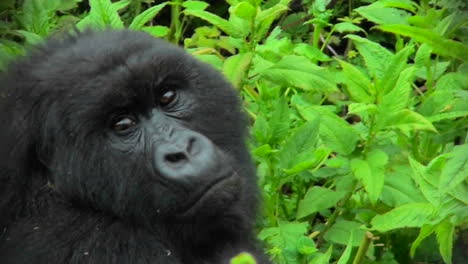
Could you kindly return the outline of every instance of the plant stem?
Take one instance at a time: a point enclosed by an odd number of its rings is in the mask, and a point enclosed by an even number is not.
[[[353,264],[361,264],[364,259],[371,242],[373,240],[373,236],[372,233],[368,232],[365,233],[364,240],[363,240],[353,261]]]

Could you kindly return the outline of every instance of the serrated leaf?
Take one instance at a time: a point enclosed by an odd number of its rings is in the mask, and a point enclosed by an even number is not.
[[[343,70],[344,75],[346,80],[346,84],[347,90],[351,98],[355,101],[361,103],[374,103],[374,98],[371,81],[359,70],[353,65],[341,60],[339,62]]]
[[[406,163],[399,165],[389,163],[389,167],[386,171],[385,180],[383,190],[381,195],[381,199],[385,204],[389,206],[394,207],[400,206],[404,204],[418,202],[425,202],[427,201],[424,197],[421,192],[416,185],[412,178],[413,176],[413,172],[410,166]]]
[[[256,40],[261,40],[264,38],[268,31],[271,25],[275,20],[277,18],[282,14],[288,10],[288,6],[287,5],[289,4],[290,0],[286,0],[288,1],[282,1],[278,4],[277,4],[270,8],[261,11],[257,16],[254,21],[255,23],[255,27],[256,33],[255,31]]]
[[[413,111],[406,109],[402,109],[395,113],[388,114],[383,112],[382,115],[386,117],[381,119],[384,121],[383,128],[390,129],[399,129],[405,132],[421,130],[425,130],[435,132],[437,131],[430,121],[421,115]]]
[[[381,103],[379,106],[380,111],[388,113],[393,113],[408,107],[411,95],[412,89],[412,84],[414,79],[415,73],[414,67],[411,67],[404,70],[399,74],[394,74],[398,78],[389,92],[382,96]],[[384,87],[380,87],[385,89]],[[390,87],[385,88],[387,89]]]
[[[360,7],[353,10],[355,11],[368,20],[373,22],[377,24],[408,24],[407,19],[411,16],[408,12],[398,9],[389,7],[385,7],[376,5],[370,5],[368,6]]]
[[[345,37],[352,39],[358,50],[360,54],[364,59],[368,69],[371,77],[377,77],[378,79],[382,79],[384,75],[385,69],[387,68],[388,62],[392,59],[393,55],[391,52],[377,43],[361,37],[356,35],[348,35]]]
[[[379,94],[386,94],[394,89],[398,79],[400,75],[406,67],[408,58],[413,52],[413,46],[408,46],[401,50],[397,54],[393,55],[390,61],[386,62],[385,72],[381,80],[380,78],[378,87]],[[405,81],[410,81],[407,77]]]
[[[445,220],[437,226],[435,230],[437,241],[439,245],[439,250],[445,263],[450,264],[452,263],[452,255],[453,247],[454,233],[455,227],[450,221],[446,220]]]
[[[92,27],[101,29],[105,29],[107,27],[111,27],[116,29],[120,29],[124,28],[123,23],[115,7],[110,0],[90,0],[89,2],[91,9],[88,15],[77,24],[77,27],[82,30],[88,27]]]
[[[293,161],[297,160],[297,156],[304,153],[308,154],[312,151],[315,146],[318,136],[319,124],[318,119],[307,122],[298,128],[289,138],[287,138],[279,155],[280,159],[280,163],[283,168],[291,168]],[[282,120],[275,121],[280,124],[284,124],[284,119],[288,117],[283,117]],[[286,107],[284,114],[290,114]],[[287,107],[286,102],[283,104]]]
[[[388,156],[385,152],[376,149],[368,153],[365,160],[359,159],[355,159],[351,160],[351,169],[356,178],[362,183],[366,191],[369,195],[369,198],[372,203],[375,204],[379,198],[380,195],[383,188],[385,176],[385,167],[388,162]]]
[[[372,229],[384,232],[391,230],[402,228],[411,227],[420,227],[425,224],[431,221],[431,219],[435,211],[434,207],[428,203],[411,203],[396,208],[384,214],[375,216],[371,221]]]
[[[319,134],[325,145],[340,154],[347,155],[353,151],[356,145],[358,138],[358,134],[354,128],[341,118],[319,106],[312,106],[304,107],[299,105],[295,105],[298,109],[301,115],[307,120],[313,120],[319,117],[320,119],[320,125]]]
[[[337,89],[333,77],[328,69],[315,65],[305,58],[300,56],[290,55],[282,58],[279,62],[268,68],[260,73],[263,77],[274,83],[281,84],[285,86],[291,86],[303,89],[304,90],[312,90],[325,92],[329,91],[333,91]]]
[[[276,106],[269,121],[270,133],[271,131],[270,138],[270,143],[277,143],[281,141],[286,135],[288,131],[290,123],[289,120],[289,116],[290,112],[289,107],[287,101],[285,97],[280,97],[275,103]]]
[[[231,36],[235,38],[242,38],[243,36],[241,30],[240,30],[234,26],[228,21],[216,15],[206,11],[200,10],[193,10],[187,9],[182,12],[186,15],[194,16],[203,19],[217,27],[224,32]]]
[[[164,3],[159,4],[152,7],[144,11],[140,14],[135,17],[129,26],[130,29],[134,29],[136,30],[141,29],[144,25],[150,21],[168,4],[168,2],[164,2]]]
[[[424,43],[419,47],[419,48],[417,52],[416,51],[415,60],[414,58],[415,63],[414,63],[416,68],[425,68],[427,64],[430,60],[430,56],[432,52],[432,50],[428,44]]]
[[[468,178],[468,144],[463,144],[465,145],[455,146],[449,158],[442,171],[439,181],[439,187],[443,192],[447,192]]]
[[[226,77],[231,81],[236,88],[241,89],[242,87],[242,82],[249,68],[255,53],[249,52],[245,53],[240,53],[232,56],[225,60],[223,67],[223,72]]]
[[[376,27],[384,31],[409,37],[423,43],[427,43],[433,50],[433,52],[442,55],[462,59],[460,60],[468,61],[468,46],[460,42],[449,39],[444,38],[430,30],[406,25],[384,25]]]
[[[304,197],[299,203],[296,219],[300,219],[308,216],[316,212],[330,208],[336,205],[337,202],[343,198],[344,193],[340,192],[336,192],[332,190],[318,186],[314,186],[308,190]]]

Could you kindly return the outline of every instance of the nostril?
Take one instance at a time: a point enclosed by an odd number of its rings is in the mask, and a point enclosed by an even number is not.
[[[181,152],[176,152],[178,153],[172,153],[165,155],[165,160],[169,162],[170,163],[179,163],[183,161],[187,160],[187,158],[185,154]]]
[[[190,137],[188,141],[187,148],[187,153],[192,154],[196,154],[192,152],[194,152],[194,147],[196,140],[196,138],[194,137]]]

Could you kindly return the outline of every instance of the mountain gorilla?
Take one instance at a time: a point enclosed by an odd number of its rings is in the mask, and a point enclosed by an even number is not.
[[[124,30],[99,32],[87,31],[78,35],[52,39],[34,49],[25,57],[12,64],[3,75],[0,90],[0,230],[0,262],[4,264],[17,263],[97,263],[212,264],[229,263],[231,258],[241,252],[249,252],[261,263],[270,263],[258,247],[252,231],[258,198],[254,169],[246,148],[246,119],[235,91],[220,74],[207,65],[196,60],[181,49],[141,32]]]

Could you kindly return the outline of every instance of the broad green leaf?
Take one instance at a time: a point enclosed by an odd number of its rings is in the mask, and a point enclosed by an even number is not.
[[[250,52],[240,53],[230,57],[225,60],[223,68],[223,72],[226,77],[230,80],[237,89],[242,89],[242,82],[244,79],[251,64],[254,54]]]
[[[309,59],[313,61],[331,61],[332,59],[318,48],[315,47],[309,44],[301,43],[297,44],[296,43],[294,50],[293,50],[295,54],[302,56],[304,56]]]
[[[52,25],[51,17],[59,5],[59,0],[42,1],[44,0],[25,0],[22,5],[22,13],[19,19],[25,30],[24,32],[29,32],[33,33],[42,37],[46,37],[48,35]],[[32,41],[33,44],[36,38],[32,37],[32,35],[26,36],[22,32],[22,35],[26,37],[28,41]]]
[[[383,232],[400,228],[413,227],[420,227],[425,224],[431,221],[432,217],[435,212],[434,208],[431,204],[427,203],[411,203],[396,208],[382,215],[378,215],[373,218],[371,222],[372,226],[372,229],[377,230]]]
[[[433,52],[441,55],[446,56],[457,58],[468,62],[468,46],[460,42],[449,39],[444,38],[430,30],[406,25],[383,25],[376,27],[384,31],[405,36],[410,37],[418,41],[423,43],[427,43],[433,50]]]
[[[249,21],[253,21],[251,20],[254,19],[257,13],[257,9],[249,3],[247,2],[240,2],[240,3],[230,8],[234,8],[232,12],[237,16],[243,19],[245,19]]]
[[[385,7],[376,2],[376,4],[372,4],[367,6],[360,7],[353,10],[370,21],[379,24],[408,24],[407,19],[411,16],[408,12],[395,8],[389,7]]]
[[[332,190],[318,186],[314,186],[308,190],[303,200],[300,200],[296,219],[300,219],[308,216],[316,212],[330,208],[336,205],[339,200],[343,198],[344,194],[340,192],[336,192]]]
[[[418,236],[414,242],[412,243],[410,251],[410,256],[413,257],[417,248],[418,248],[420,244],[424,239],[428,237],[432,234],[434,233],[435,227],[434,225],[430,225],[426,224],[422,226],[419,232]]]
[[[365,32],[362,28],[358,26],[348,22],[342,22],[334,25],[335,32],[336,31],[341,33],[348,32],[356,32],[360,31]]]
[[[387,89],[390,88],[386,94],[381,97],[381,102],[379,106],[381,112],[390,113],[394,113],[398,111],[408,107],[411,96],[412,88],[412,84],[414,79],[415,71],[414,67],[411,67],[404,70],[396,77],[399,79],[395,79],[394,87],[387,87]],[[386,89],[384,86],[385,81],[383,80],[381,88]],[[389,82],[393,82],[390,79]]]
[[[325,235],[324,238],[328,241],[339,244],[344,245],[349,244],[352,236],[351,246],[359,246],[366,232],[365,227],[363,229],[362,224],[357,222],[344,220],[340,219],[333,225]]]
[[[321,164],[321,162],[325,160],[330,155],[331,151],[327,148],[320,147],[314,150],[305,151],[294,157],[291,162],[289,162],[290,166],[286,167],[288,168],[283,170],[289,175],[294,175],[309,169],[311,169]]]
[[[209,5],[210,4],[202,1],[184,1],[183,0],[182,5],[185,9],[196,10],[205,10]]]
[[[330,262],[330,258],[333,251],[333,245],[330,245],[328,249],[325,254],[321,253],[318,253],[317,256],[312,259],[313,260],[308,263],[310,264],[329,264]]]
[[[143,27],[142,30],[149,33],[150,34],[155,37],[163,37],[167,36],[170,30],[169,28],[165,26],[161,26],[157,25],[158,26],[153,26]]]
[[[315,120],[318,116],[320,119],[320,124],[319,135],[325,145],[334,151],[341,154],[346,155],[350,154],[355,148],[358,138],[358,133],[354,128],[345,121],[333,113],[319,106],[314,106],[304,107],[299,105],[295,105],[298,109],[301,115],[307,120]]]
[[[279,143],[286,135],[288,131],[290,125],[289,116],[290,112],[289,107],[287,101],[285,97],[282,97],[275,101],[276,106],[269,121],[270,133],[271,131],[270,138],[270,143]]]
[[[32,32],[21,30],[16,30],[16,32],[17,32],[23,36],[25,38],[26,42],[27,43],[31,45],[35,45],[42,42],[43,40],[43,38],[39,35]]]
[[[379,94],[386,94],[394,89],[398,79],[400,75],[407,66],[407,62],[409,55],[413,53],[413,46],[408,46],[401,50],[393,56],[390,61],[386,62],[387,66],[385,68],[385,72],[382,78],[383,79],[379,79],[379,85],[377,86]],[[408,79],[404,81],[409,81]]]
[[[123,23],[116,9],[116,6],[113,6],[111,0],[90,0],[89,2],[91,9],[88,15],[77,24],[77,27],[82,30],[88,27],[103,29],[107,27],[111,27],[113,28],[120,29],[124,28]]]
[[[368,153],[365,160],[359,159],[355,159],[351,160],[351,169],[356,178],[362,183],[366,191],[369,195],[369,198],[372,203],[375,204],[379,198],[380,195],[383,188],[385,176],[385,167],[388,162],[388,155],[384,152],[380,150],[376,149]]]
[[[374,96],[373,85],[367,76],[366,76],[359,70],[354,66],[344,61],[339,60],[339,62],[343,70],[344,75],[346,80],[346,84],[347,90],[351,98],[355,101],[361,103],[374,103]]]
[[[439,245],[439,250],[445,263],[450,264],[452,263],[452,253],[453,249],[454,231],[455,227],[450,221],[446,220],[445,220],[437,226],[435,230],[437,241]]]
[[[319,124],[318,118],[308,122],[298,128],[293,135],[287,138],[279,155],[280,159],[280,163],[283,168],[287,169],[293,167],[294,162],[298,160],[298,156],[302,154],[312,155],[316,142],[318,138]],[[286,117],[281,120],[277,120],[278,124],[283,123]],[[286,107],[285,114],[287,115],[290,113]],[[288,127],[282,127],[287,129]],[[277,137],[277,142],[279,139]]]
[[[442,90],[455,91],[464,89],[468,89],[468,76],[460,72],[452,72],[444,75],[439,79],[436,85],[436,90]]]
[[[442,171],[439,182],[439,188],[444,192],[450,190],[468,178],[468,144],[463,144],[465,145],[455,146],[449,159],[445,165]]]
[[[407,10],[412,12],[416,12],[417,8],[417,6],[414,1],[408,0],[381,0],[379,1],[382,6],[389,7],[394,7]]]
[[[421,191],[428,202],[429,201],[434,207],[440,206],[442,198],[439,191],[437,187],[432,185],[427,179],[428,178],[427,173],[426,167],[421,164],[417,161],[410,157],[409,158],[410,164],[413,171],[412,175],[414,180],[419,187]]]
[[[120,0],[122,1],[114,2],[112,3],[113,7],[118,11],[127,7],[131,2],[131,0]]]
[[[210,23],[222,30],[222,31],[235,38],[239,38],[243,37],[241,30],[235,27],[228,21],[216,15],[206,11],[200,10],[196,10],[186,9],[183,13],[187,15],[194,16],[202,19],[205,20]]]
[[[348,35],[345,37],[352,39],[358,50],[360,54],[364,59],[368,69],[371,77],[376,77],[381,80],[384,75],[385,69],[386,69],[389,61],[393,58],[393,54],[385,48],[379,44],[375,42],[369,40],[356,35]]]
[[[432,52],[432,50],[428,44],[424,43],[419,47],[419,48],[416,53],[414,61],[415,61],[415,67],[418,68],[425,68],[429,62],[430,60],[430,56]]]
[[[398,129],[404,132],[415,131],[420,130],[424,130],[436,132],[437,131],[433,125],[426,118],[419,114],[413,111],[406,109],[402,109],[395,113],[388,115],[382,111],[382,116],[385,116],[384,123],[383,128],[390,129]]]
[[[321,92],[333,91],[337,89],[333,77],[328,69],[320,67],[310,62],[310,61],[303,57],[293,55],[285,56],[285,57],[271,67],[261,72],[261,75],[265,78],[274,83],[281,84],[285,86],[292,86],[306,90],[323,91]]]
[[[418,202],[426,202],[426,200],[416,185],[412,178],[413,176],[413,172],[411,168],[407,163],[399,165],[391,164],[390,162],[389,167],[386,171],[385,180],[383,190],[380,198],[383,202],[389,206],[394,207],[400,206],[404,204]]]
[[[130,29],[134,29],[136,30],[140,29],[147,23],[153,19],[168,3],[169,2],[165,2],[160,4],[159,4],[152,7],[146,10],[140,14],[135,17],[129,26]]]

